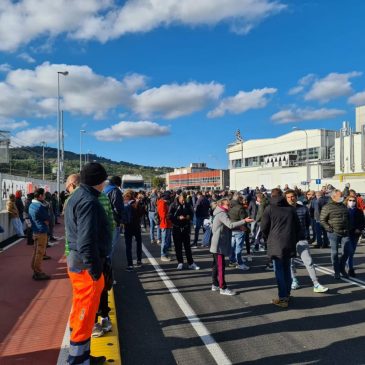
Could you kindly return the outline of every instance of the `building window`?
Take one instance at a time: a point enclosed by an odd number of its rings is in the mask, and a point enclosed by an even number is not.
[[[234,160],[231,160],[231,167],[232,169],[237,168],[241,168],[242,166],[242,159],[238,159]]]

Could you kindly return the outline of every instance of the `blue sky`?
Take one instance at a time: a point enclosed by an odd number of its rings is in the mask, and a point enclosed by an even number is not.
[[[194,162],[206,161],[210,167],[227,168],[226,146],[235,139],[235,131],[239,128],[244,139],[273,137],[289,131],[294,127],[339,129],[344,119],[354,124],[354,106],[365,104],[365,64],[363,15],[365,11],[365,2],[361,0],[307,0],[290,1],[280,0],[135,0],[124,1],[102,0],[37,0],[2,1],[0,8],[0,129],[11,130],[13,146],[38,144],[43,140],[56,147],[57,71],[69,70],[69,75],[61,78],[62,108],[65,112],[65,149],[78,153],[80,129],[88,131],[83,137],[83,149],[111,159],[156,166],[182,166]]]

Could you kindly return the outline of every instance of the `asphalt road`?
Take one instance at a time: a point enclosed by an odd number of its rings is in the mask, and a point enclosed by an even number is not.
[[[163,270],[153,266],[154,260],[144,256],[144,266],[131,273],[125,271],[124,238],[118,248],[114,261],[116,284],[114,288],[123,365],[159,364],[163,365],[178,364],[292,364],[365,364],[365,313],[364,309],[365,287],[365,245],[359,245],[355,260],[358,276],[358,282],[341,280],[335,281],[329,271],[331,267],[329,249],[312,249],[312,255],[319,268],[317,272],[321,284],[331,288],[327,294],[315,294],[305,268],[298,268],[298,277],[302,287],[292,293],[293,299],[289,309],[278,308],[270,303],[277,293],[273,272],[263,270],[266,259],[263,255],[254,256],[250,272],[227,268],[226,280],[230,288],[235,289],[239,294],[231,298],[210,290],[211,284],[210,270],[211,256],[206,248],[192,249],[195,262],[202,268],[198,271],[184,270],[180,272],[176,270],[176,261],[160,263],[160,246],[150,244],[148,234],[143,234],[144,245]],[[161,276],[167,281],[168,289]]]

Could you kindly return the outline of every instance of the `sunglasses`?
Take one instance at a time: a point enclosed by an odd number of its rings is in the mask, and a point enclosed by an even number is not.
[[[356,202],[356,200],[350,200],[350,199],[347,201],[352,202]]]

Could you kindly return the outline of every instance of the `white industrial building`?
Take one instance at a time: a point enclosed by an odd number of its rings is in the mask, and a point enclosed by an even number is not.
[[[233,143],[229,145],[226,151],[228,155],[230,174],[230,189],[239,190],[247,186],[252,188],[263,185],[269,189],[281,185],[297,186],[303,188],[317,189],[319,185],[330,184],[340,188],[349,181],[352,187],[361,192],[365,192],[365,106],[356,108],[356,132],[352,132],[347,121],[339,132],[323,129],[304,130],[298,129],[286,134],[273,138],[243,141],[240,137]]]

